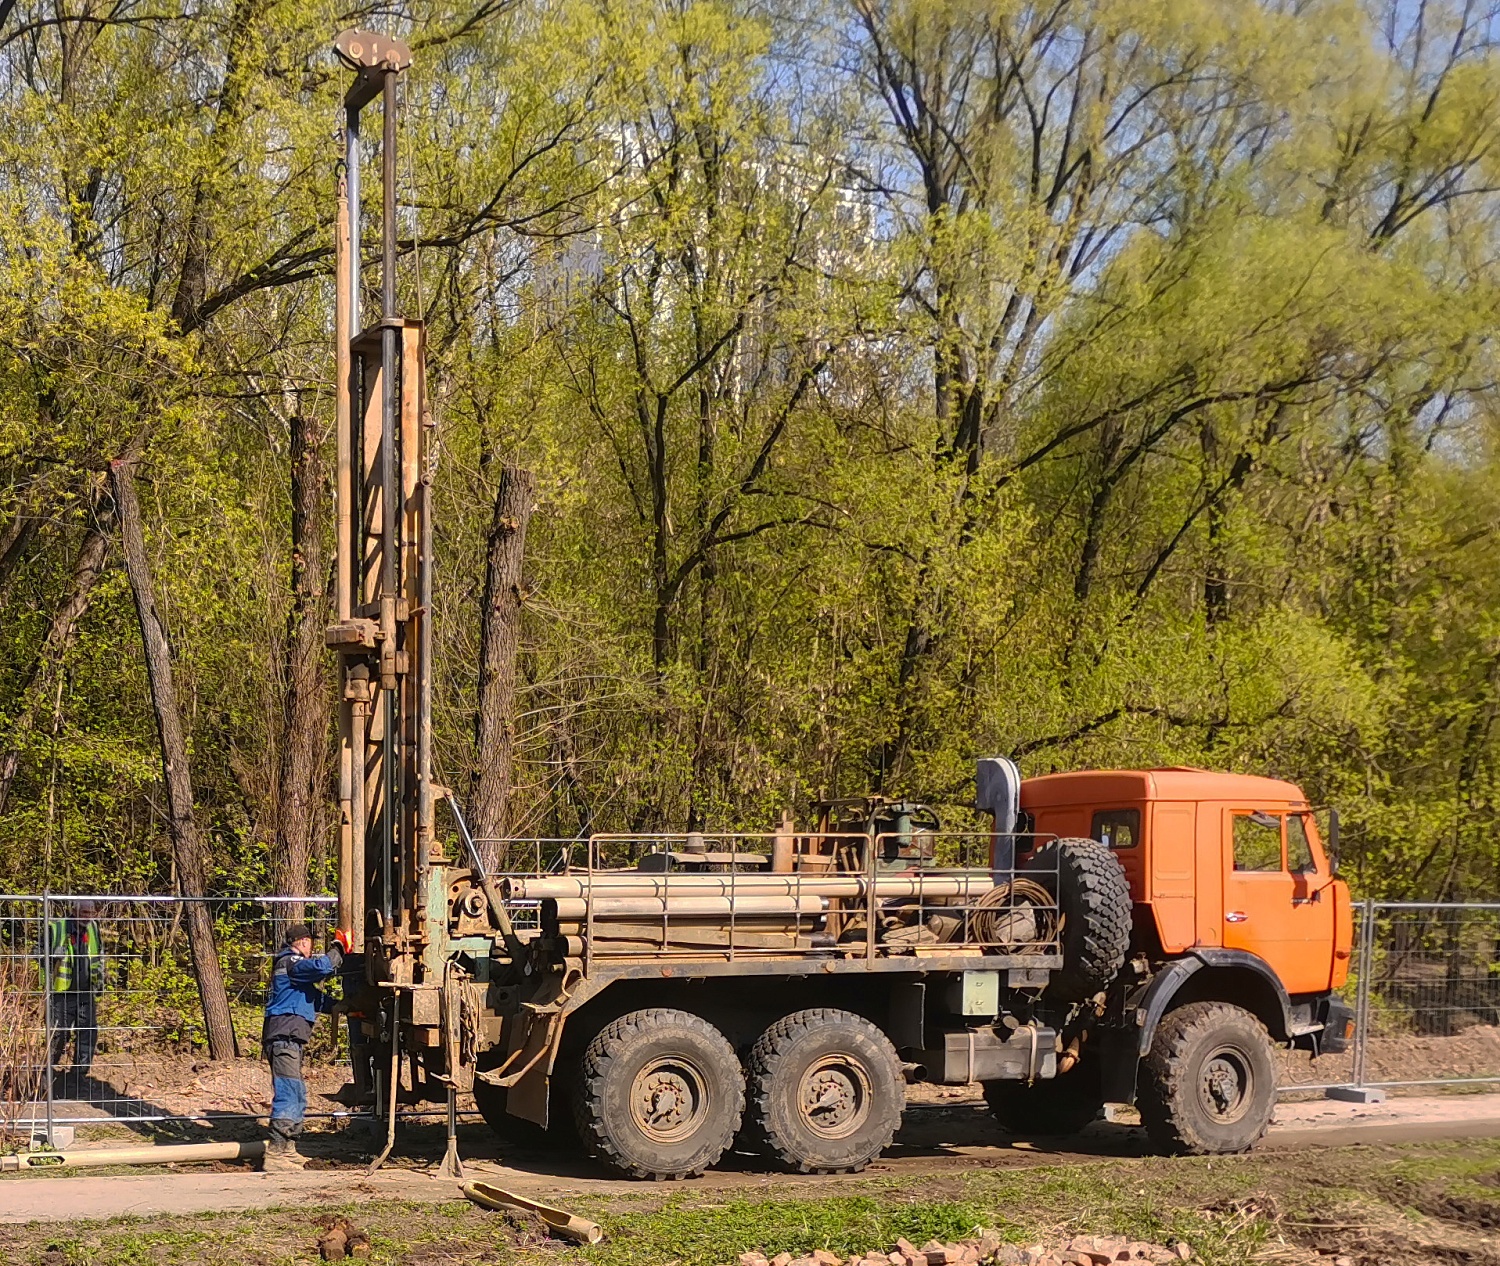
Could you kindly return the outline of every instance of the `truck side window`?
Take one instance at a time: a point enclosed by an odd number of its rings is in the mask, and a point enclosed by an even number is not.
[[[1091,837],[1112,849],[1133,849],[1139,839],[1140,812],[1136,809],[1101,810],[1093,815]]]
[[[1251,814],[1234,814],[1233,825],[1234,871],[1275,872],[1282,870],[1282,818],[1258,812]]]
[[[1289,814],[1286,819],[1286,842],[1288,867],[1292,874],[1309,874],[1316,873],[1316,865],[1307,834],[1303,814]]]

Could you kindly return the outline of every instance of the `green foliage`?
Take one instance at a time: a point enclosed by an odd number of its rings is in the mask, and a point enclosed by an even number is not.
[[[485,541],[501,464],[529,465],[541,491],[529,538],[513,833],[769,826],[783,806],[874,790],[935,800],[963,822],[974,756],[1013,751],[1030,773],[1086,765],[1197,764],[1290,777],[1343,812],[1346,859],[1364,893],[1392,897],[1483,896],[1500,880],[1496,796],[1500,655],[1493,349],[1500,79],[1491,30],[1460,5],[1133,3],[1025,4],[559,0],[470,10],[438,2],[405,11],[415,55],[402,106],[400,299],[428,322],[438,441],[438,767],[459,788],[477,758],[471,740]],[[219,3],[137,18],[96,6],[60,19],[20,0],[0,55],[0,488],[0,746],[17,764],[0,822],[0,873],[7,885],[110,889],[170,886],[155,737],[131,600],[112,549],[61,643],[55,637],[91,526],[111,531],[102,470],[138,449],[148,537],[190,730],[194,780],[219,892],[268,885],[288,673],[291,432],[300,418],[331,434],[331,223],[341,71],[329,51],[334,24],[365,19],[300,1],[263,10]],[[329,880],[327,839],[314,849],[312,883]]]

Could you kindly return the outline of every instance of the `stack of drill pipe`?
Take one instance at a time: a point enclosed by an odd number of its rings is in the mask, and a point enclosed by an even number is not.
[[[682,901],[718,898],[731,903],[736,914],[746,907],[746,902],[761,898],[862,900],[872,895],[879,900],[909,898],[954,900],[978,898],[995,886],[989,871],[945,871],[867,875],[829,874],[809,875],[760,872],[728,874],[615,871],[567,875],[513,876],[503,881],[504,896],[517,900],[593,901],[596,916],[605,901],[651,899],[664,900],[674,912]]]
[[[604,921],[670,916],[677,918],[709,917],[722,918],[768,917],[821,916],[828,909],[828,899],[823,897],[748,894],[744,896],[678,894],[674,892],[668,895],[595,895],[592,900],[592,918]],[[554,898],[559,922],[579,921],[588,918],[590,901],[585,897]]]
[[[591,918],[594,943],[611,943],[623,950],[630,946],[679,949],[721,947],[731,943],[742,948],[774,949],[795,947],[798,928],[808,929],[822,921],[829,905],[828,898],[754,895],[733,898],[715,895],[609,896],[548,898],[556,907],[559,931],[566,936],[583,936]]]
[[[508,899],[553,903],[560,934],[579,938],[591,927],[594,944],[609,943],[628,953],[628,947],[678,949],[724,947],[796,950],[805,934],[815,929],[834,904],[859,904],[870,899],[961,902],[978,898],[994,886],[990,872],[959,872],[858,875],[751,872],[747,874],[612,871],[564,875],[510,877],[505,883]]]

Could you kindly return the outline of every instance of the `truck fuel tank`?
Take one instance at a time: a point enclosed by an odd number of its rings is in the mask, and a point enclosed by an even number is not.
[[[941,1045],[922,1051],[915,1061],[927,1069],[929,1080],[941,1084],[960,1085],[977,1081],[1050,1079],[1057,1075],[1057,1031],[1049,1027],[1032,1024],[1011,1030],[986,1027],[948,1030],[928,1035],[939,1037]]]

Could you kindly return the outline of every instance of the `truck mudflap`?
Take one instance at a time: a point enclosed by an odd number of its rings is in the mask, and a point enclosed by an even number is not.
[[[507,1028],[506,1058],[496,1069],[475,1074],[487,1083],[510,1090],[505,1104],[511,1114],[546,1128],[549,1123],[549,1084],[562,1036],[565,1016],[591,993],[579,970],[571,968],[551,973],[533,1000],[524,1004]]]
[[[1320,1029],[1314,1036],[1314,1055],[1327,1055],[1345,1053],[1351,1046],[1355,1029],[1355,1011],[1344,999],[1336,995],[1331,995],[1322,1001],[1320,1008],[1322,1024]]]
[[[1098,1043],[1102,1078],[1101,1096],[1104,1103],[1131,1104],[1135,1102],[1139,1057],[1136,1045],[1136,1035],[1133,1029],[1111,1026],[1101,1030],[1093,1040]]]

